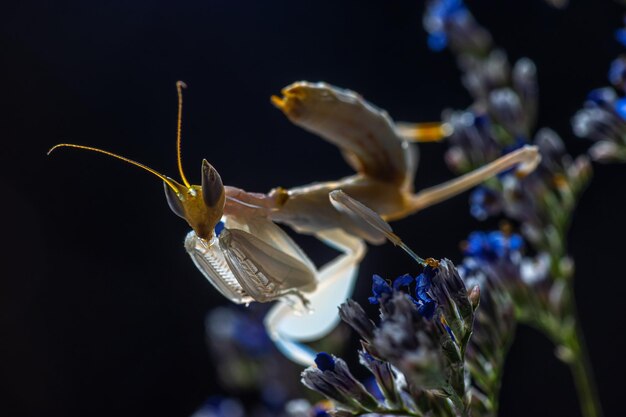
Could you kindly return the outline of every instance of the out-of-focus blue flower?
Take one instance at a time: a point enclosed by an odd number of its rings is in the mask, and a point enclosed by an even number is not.
[[[522,249],[524,244],[522,237],[517,234],[508,234],[501,231],[483,232],[478,231],[470,234],[466,242],[464,253],[467,256],[482,259],[488,261],[492,261],[508,257]]]
[[[524,137],[520,136],[518,136],[515,140],[515,142],[511,144],[507,145],[502,148],[501,154],[504,155],[508,154],[512,152],[525,146],[528,142]]]
[[[624,90],[626,87],[626,57],[619,57],[612,62],[610,67],[608,76],[611,83],[615,86]]]
[[[626,30],[625,28],[621,28],[617,30],[616,29],[615,36],[616,40],[626,47]]]
[[[591,104],[601,107],[610,106],[614,103],[617,98],[616,91],[609,87],[604,87],[600,88],[597,88],[590,91],[587,96],[587,101]]]
[[[437,0],[430,3],[427,8],[424,18],[424,24],[429,34],[428,41],[429,48],[434,51],[442,51],[448,44],[448,36],[446,32],[446,27],[451,22],[457,20],[461,20],[467,17],[469,12],[462,0]]]
[[[245,413],[243,405],[236,399],[219,396],[213,396],[208,399],[205,402],[202,406],[193,413],[191,417],[244,417]]]
[[[319,406],[315,406],[313,409],[313,417],[331,417],[326,408]]]
[[[522,148],[528,143],[526,139],[522,136],[518,136],[514,142],[503,147],[501,151],[502,156],[506,155],[514,151]],[[503,178],[516,171],[517,167],[514,166],[497,174],[497,178]]]
[[[626,98],[621,98],[615,102],[614,107],[615,111],[622,119],[626,120]]]
[[[470,211],[472,216],[479,220],[484,220],[491,216],[495,215],[501,212],[502,208],[501,204],[500,197],[493,189],[483,186],[479,186],[472,191],[470,195]]]
[[[427,44],[430,49],[437,52],[444,50],[448,43],[446,34],[442,31],[443,32],[435,32],[430,34],[427,39]]]
[[[626,162],[626,103],[623,98],[619,98],[616,90],[610,87],[593,89],[589,94],[583,108],[578,111],[572,119],[572,125],[575,135],[584,138],[590,139],[596,142],[588,151],[592,159],[599,162]],[[608,74],[609,79],[614,86],[626,92],[626,57],[620,57],[613,61]]]

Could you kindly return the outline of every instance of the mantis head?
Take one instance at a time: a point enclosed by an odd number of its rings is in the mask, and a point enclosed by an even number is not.
[[[175,214],[186,220],[199,238],[210,240],[216,225],[222,217],[225,203],[225,193],[223,184],[220,176],[216,169],[205,159],[202,162],[201,185],[180,184],[168,178],[169,182],[164,180],[164,188],[167,201],[170,208]]]
[[[147,171],[163,180],[166,198],[169,206],[174,213],[187,221],[198,237],[210,241],[213,235],[215,227],[223,215],[225,200],[225,193],[223,184],[220,176],[216,169],[205,159],[202,161],[201,180],[201,185],[192,185],[187,181],[182,168],[181,148],[182,90],[186,85],[180,81],[176,83],[178,94],[177,156],[179,172],[182,180],[182,184],[145,165],[114,153],[93,147],[65,143],[56,145],[49,150],[48,154],[60,147],[68,147],[92,151],[104,154],[134,165]]]

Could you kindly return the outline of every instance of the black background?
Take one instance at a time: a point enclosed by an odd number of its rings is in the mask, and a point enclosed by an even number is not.
[[[264,192],[277,185],[287,187],[336,178],[351,173],[334,147],[295,127],[270,105],[268,97],[295,80],[325,81],[357,91],[399,120],[428,121],[437,119],[445,107],[462,108],[470,104],[451,54],[429,52],[421,25],[422,4],[418,1],[139,1],[24,1],[4,3],[0,14],[0,148],[1,232],[3,246],[0,267],[0,416],[187,416],[211,393],[219,392],[204,338],[204,314],[212,307],[225,303],[195,269],[181,246],[188,227],[167,209],[160,181],[130,166],[93,154],[65,150],[46,158],[47,148],[61,141],[97,146],[126,155],[175,177],[176,79],[186,81],[183,153],[187,175],[197,184],[203,156],[213,163],[227,184]],[[612,1],[575,1],[566,11],[553,10],[540,1],[469,1],[471,9],[513,60],[527,55],[537,62],[541,92],[540,125],[556,128],[574,154],[584,151],[588,143],[572,136],[569,120],[591,88],[605,85],[609,61],[623,50],[612,36],[621,23],[622,8]],[[580,311],[606,415],[620,415],[626,347],[622,333],[624,326],[624,185],[626,166],[595,166],[596,175],[576,212],[569,245],[578,265],[576,287]],[[501,416],[578,416],[575,393],[567,368],[553,358],[550,342],[530,329],[521,328],[507,364]],[[458,243],[473,229],[493,227],[495,223],[481,224],[470,218],[465,195],[394,224],[394,228],[419,255],[459,259]],[[411,260],[390,245],[369,249],[355,297],[363,302],[372,272],[390,276],[412,270]],[[445,144],[422,145],[417,189],[452,178],[442,159]],[[318,262],[332,254],[308,237],[300,240]]]

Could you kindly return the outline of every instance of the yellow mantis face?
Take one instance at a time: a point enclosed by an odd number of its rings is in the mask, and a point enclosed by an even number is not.
[[[166,198],[169,206],[174,213],[187,221],[198,237],[205,240],[210,241],[213,235],[215,227],[223,215],[226,196],[221,178],[218,172],[205,158],[202,162],[201,179],[201,185],[191,185],[182,170],[181,145],[182,103],[182,88],[186,87],[184,83],[180,81],[176,84],[178,95],[177,152],[177,159],[179,171],[183,184],[143,164],[111,152],[94,147],[65,143],[56,145],[49,150],[48,154],[59,148],[66,147],[96,152],[118,159],[140,168],[154,175],[163,180]]]
[[[182,95],[180,90],[184,85],[180,81],[177,85],[179,97],[177,148],[178,165],[182,184],[143,164],[102,149],[82,145],[68,144],[59,144],[50,149],[49,153],[59,148],[66,147],[97,152],[126,162],[148,171],[163,181],[166,199],[171,210],[186,221],[193,229],[185,240],[185,248],[198,268],[212,285],[229,300],[236,303],[267,302],[288,297],[307,305],[307,301],[301,292],[311,292],[316,286],[316,268],[290,237],[271,221],[263,217],[243,218],[233,215],[225,215],[226,191],[219,173],[206,159],[202,161],[201,185],[191,185],[183,172],[180,152]],[[215,229],[225,219],[225,228]]]
[[[48,154],[61,147],[66,147],[92,151],[104,154],[124,161],[150,172],[163,180],[166,198],[169,206],[174,213],[187,221],[199,238],[210,240],[213,235],[215,227],[222,217],[226,198],[223,184],[220,176],[216,169],[205,159],[202,163],[202,176],[201,185],[190,185],[182,174],[184,185],[142,164],[110,152],[87,146],[71,144],[59,144],[51,148]]]
[[[199,238],[206,240],[210,240],[214,232],[215,227],[222,217],[225,203],[225,196],[224,187],[220,175],[210,163],[205,159],[202,163],[202,177],[200,186],[194,185],[186,187],[170,179],[174,187],[164,181],[164,188],[167,201],[169,206],[174,213],[187,221]]]

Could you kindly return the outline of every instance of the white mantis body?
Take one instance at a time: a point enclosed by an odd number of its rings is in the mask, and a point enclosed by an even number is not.
[[[283,89],[284,98],[272,97],[272,101],[296,124],[320,136],[339,147],[347,161],[357,171],[354,175],[330,182],[317,183],[291,189],[276,188],[265,194],[248,192],[234,187],[224,186],[218,172],[204,159],[202,166],[202,182],[200,186],[191,185],[184,176],[180,155],[180,131],[183,84],[179,82],[178,153],[178,163],[183,185],[146,166],[103,150],[79,145],[61,144],[54,147],[72,147],[100,152],[146,169],[163,180],[168,204],[175,213],[186,220],[192,228],[185,240],[185,248],[198,268],[220,293],[233,302],[242,304],[277,301],[265,319],[266,328],[279,349],[292,360],[307,365],[312,364],[315,353],[302,343],[319,339],[332,330],[340,320],[336,308],[352,293],[360,262],[366,251],[365,241],[380,245],[387,238],[411,253],[393,233],[386,221],[402,218],[473,187],[493,175],[516,166],[518,173],[525,174],[533,170],[539,160],[538,150],[530,145],[517,150],[471,173],[415,194],[413,190],[413,181],[417,166],[417,151],[409,141],[422,136],[440,138],[444,133],[441,127],[415,125],[411,127],[395,125],[386,113],[365,101],[358,94],[322,83],[299,82]],[[310,259],[276,223],[284,223],[299,233],[311,234],[343,254],[318,270]],[[220,234],[214,230],[222,220],[224,227]],[[432,135],[432,129],[442,130]]]

